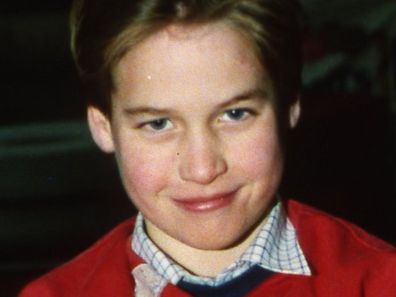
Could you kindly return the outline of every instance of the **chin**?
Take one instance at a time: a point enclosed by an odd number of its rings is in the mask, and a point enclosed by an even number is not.
[[[227,235],[223,233],[222,236],[215,236],[211,237],[205,236],[181,239],[183,243],[193,248],[203,250],[212,251],[216,251],[225,250],[233,247],[237,245],[241,242],[240,238],[233,236]]]

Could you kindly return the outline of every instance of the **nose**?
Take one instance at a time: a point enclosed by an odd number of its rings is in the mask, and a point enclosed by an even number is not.
[[[196,132],[186,139],[185,143],[182,145],[183,149],[179,154],[179,173],[181,178],[185,181],[191,182],[203,185],[211,183],[227,171],[227,163],[222,151],[221,146],[214,136],[209,133],[204,133],[195,131]]]

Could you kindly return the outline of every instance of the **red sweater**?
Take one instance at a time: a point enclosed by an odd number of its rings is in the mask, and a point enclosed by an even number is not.
[[[312,276],[299,276],[275,273],[268,279],[251,291],[247,296],[254,297],[296,297],[300,296],[309,297],[396,297],[396,252],[395,248],[368,234],[357,227],[344,221],[294,201],[289,201],[286,206],[288,216],[296,229],[300,243],[312,271]],[[129,242],[134,223],[133,219],[121,224],[85,252],[74,259],[37,280],[24,289],[19,297],[130,297],[134,295],[134,281],[131,275],[131,269],[143,261],[131,251]],[[161,296],[168,297],[191,296],[170,284],[164,290]]]

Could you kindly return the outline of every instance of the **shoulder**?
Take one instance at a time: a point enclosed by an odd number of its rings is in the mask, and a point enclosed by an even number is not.
[[[320,243],[315,241],[326,242],[333,242],[332,249],[336,248],[338,244],[342,244],[343,248],[347,247],[359,250],[363,250],[374,253],[379,252],[395,252],[395,247],[368,233],[361,228],[345,220],[332,215],[299,202],[293,200],[289,200],[286,205],[286,208],[288,216],[299,233],[304,239],[318,243]]]
[[[381,289],[388,290],[391,285],[396,292],[395,278],[396,272],[396,251],[395,247],[368,233],[359,227],[351,223],[301,203],[292,200],[287,202],[286,207],[288,216],[296,229],[299,242],[308,261],[315,275],[320,278],[322,276],[334,281],[343,278],[347,279],[350,284],[354,283],[366,287],[375,287],[377,291]]]
[[[119,225],[108,233],[85,251],[73,259],[31,283],[21,292],[20,297],[39,297],[74,296],[87,284],[92,276],[102,273],[105,270],[111,270],[114,265],[121,270],[124,265],[128,268],[128,262],[126,252],[126,247],[128,239],[132,232],[134,224],[134,219],[129,219]]]

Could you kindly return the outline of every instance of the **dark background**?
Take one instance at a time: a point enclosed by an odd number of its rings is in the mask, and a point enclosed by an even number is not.
[[[69,259],[87,247],[109,229],[134,211],[121,186],[113,158],[98,151],[90,139],[85,122],[84,102],[79,96],[77,78],[68,48],[67,12],[70,4],[68,0],[47,1],[19,1],[14,4],[0,4],[0,84],[1,88],[0,113],[0,297],[14,295],[25,282]],[[396,2],[372,0],[305,0],[306,22],[304,37],[304,67],[303,118],[291,139],[284,183],[282,187],[283,196],[296,198],[354,222],[387,241],[396,243],[395,224],[396,203],[395,192],[396,61]]]

